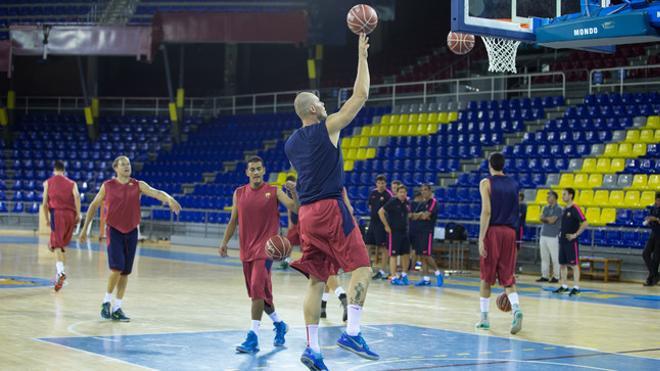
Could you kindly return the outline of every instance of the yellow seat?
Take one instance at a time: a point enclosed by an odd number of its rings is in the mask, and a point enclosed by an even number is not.
[[[388,136],[389,134],[390,128],[393,126],[389,125],[384,125],[380,127],[378,132],[378,136]]]
[[[406,124],[404,125],[402,125],[398,126],[397,134],[395,135],[400,136],[406,136],[410,134],[410,125]]]
[[[393,115],[388,114],[381,116],[381,120],[380,123],[385,125],[390,123],[392,116]]]
[[[600,207],[607,206],[609,203],[609,192],[606,190],[597,190],[594,195],[592,203],[592,205],[597,206],[602,206]]]
[[[557,188],[566,188],[573,187],[574,183],[574,174],[562,174],[560,178],[559,185],[558,183]]]
[[[538,189],[536,195],[536,197],[534,201],[534,204],[544,205],[547,204],[547,197],[549,190],[547,189]]]
[[[366,160],[367,158],[367,149],[365,148],[359,148],[357,151],[356,159],[359,160]]]
[[[591,207],[586,209],[586,213],[585,215],[587,222],[588,220],[589,225],[593,225],[595,226],[602,225],[601,222],[601,209],[597,207]]]
[[[417,123],[419,118],[419,114],[410,114],[407,121],[404,123],[415,124]]]
[[[654,140],[653,138],[652,143],[660,143],[660,129],[656,129],[654,133]]]
[[[388,128],[388,130],[386,136],[396,136],[398,132],[399,126],[400,125],[390,125]]]
[[[608,173],[610,170],[611,164],[611,160],[608,158],[599,158],[597,161],[596,167],[596,171],[594,172],[604,173]]]
[[[539,223],[540,216],[541,212],[541,207],[537,205],[529,205],[527,209],[526,220],[527,223]]]
[[[357,147],[356,143],[356,139],[358,139],[354,137],[344,138],[344,142],[342,142],[342,147],[344,147],[348,148],[348,149]]]
[[[348,160],[344,162],[344,171],[352,171],[354,168],[354,161],[350,160]]]
[[[653,129],[660,129],[660,116],[649,116],[647,120],[646,128]]]
[[[402,114],[399,116],[399,120],[395,122],[392,123],[394,124],[407,124],[408,122],[409,115],[407,114]]]
[[[589,173],[596,172],[597,170],[597,160],[594,158],[588,158],[584,159],[583,164],[581,170],[582,172]],[[608,167],[609,169],[609,165],[608,163]]]
[[[287,173],[285,172],[280,172],[279,174],[278,172],[276,183],[279,184],[284,184],[286,181]]]
[[[349,148],[344,158],[347,160],[353,160],[357,159],[357,149],[351,148],[350,150]]]
[[[366,158],[368,159],[372,159],[376,157],[376,148],[367,148],[367,153]]]
[[[625,143],[626,142],[631,143],[635,143],[639,142],[640,138],[640,131],[638,130],[628,130],[626,133]]]
[[[361,131],[361,135],[365,136],[367,137],[372,136],[372,127],[370,126],[364,126]]]
[[[439,121],[438,114],[437,112],[433,112],[428,115],[427,122],[432,123],[436,123]]]
[[[609,224],[617,222],[616,221],[616,209],[612,208],[605,208],[601,210],[601,212],[600,219],[601,223],[605,225]]]
[[[438,123],[436,122],[434,123],[429,123],[427,126],[427,133],[430,134],[435,134],[438,130]]]
[[[428,123],[428,114],[426,113],[421,113],[419,115],[417,123],[421,123],[424,124]]]
[[[633,148],[631,143],[620,143],[618,146],[617,156],[625,158],[628,158],[633,157]]]
[[[603,175],[601,174],[590,174],[589,177],[588,184],[588,188],[597,188],[601,186],[602,186],[603,179]]]
[[[647,175],[643,174],[635,174],[633,178],[632,185],[631,183],[630,189],[633,189],[642,190],[646,189],[648,180]]]
[[[360,147],[367,147],[369,143],[369,139],[366,137],[360,137],[360,139],[358,145]]]
[[[614,143],[609,143],[605,145],[605,150],[604,148],[603,156],[608,157],[616,157],[618,154],[618,145]]]
[[[589,189],[590,190],[583,190],[580,194],[578,198],[576,198],[576,203],[583,206],[591,206],[593,205],[594,191]]]
[[[639,191],[627,191],[625,195],[625,199],[624,201],[625,207],[630,208],[637,208],[641,207],[640,204],[640,195]]]
[[[582,188],[589,188],[588,183],[588,174],[583,173],[579,173],[574,175],[573,186],[575,188],[581,189]],[[560,182],[561,184],[561,179]]]
[[[647,151],[647,147],[646,144],[642,143],[637,143],[633,145],[632,150],[630,157],[640,157],[645,156]]]
[[[607,204],[612,207],[619,208],[623,208],[626,206],[625,203],[625,195],[623,191],[619,190],[615,190],[611,192],[610,193],[609,199],[607,203]]]
[[[611,161],[610,167],[610,171],[608,172],[614,173],[623,171],[625,167],[625,159],[619,158],[613,158]]]
[[[660,191],[660,174],[650,174],[648,180],[647,185],[647,189],[651,191]]]
[[[657,131],[660,135],[660,131],[655,130],[645,129],[647,130],[643,130],[640,132],[639,141],[643,143],[653,143],[658,141],[654,138],[656,132],[656,131]]]
[[[448,117],[448,113],[446,112],[441,112],[437,114],[438,120],[438,122],[443,123],[447,123],[449,122]]]
[[[454,112],[456,111],[452,112],[449,112],[448,115],[448,119],[447,117],[448,122],[452,122],[457,120],[458,118],[458,112]]]
[[[640,207],[642,208],[653,205],[655,202],[655,192],[653,191],[645,191],[641,193],[641,194],[639,202]]]

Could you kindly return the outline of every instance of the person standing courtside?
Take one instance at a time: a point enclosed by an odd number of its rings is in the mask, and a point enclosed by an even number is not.
[[[503,171],[505,160],[503,154],[495,152],[489,156],[489,171],[491,175],[480,182],[480,192],[482,203],[479,238],[480,270],[481,285],[480,290],[480,298],[481,320],[476,324],[477,329],[491,329],[488,317],[491,287],[498,278],[500,283],[504,288],[512,307],[513,319],[510,334],[517,334],[522,328],[523,313],[520,308],[519,299],[516,288],[516,282],[514,274],[517,256],[516,239],[516,229],[518,225],[518,183],[512,178],[505,175]]]
[[[559,240],[559,253],[558,260],[561,267],[561,286],[553,292],[560,293],[569,292],[567,284],[568,267],[572,268],[574,283],[574,287],[570,290],[569,296],[573,296],[580,293],[579,288],[580,274],[579,249],[578,238],[589,225],[579,206],[574,204],[575,190],[571,188],[567,188],[562,193],[562,198],[566,205],[563,211],[561,222],[561,226]]]
[[[660,192],[656,192],[654,205],[650,206],[648,210],[649,214],[645,219],[644,224],[649,226],[651,229],[651,233],[642,254],[646,266],[649,272],[649,274],[643,286],[655,286],[660,280],[660,275],[658,271],[660,263]]]
[[[541,268],[542,276],[535,282],[546,282],[555,283],[559,282],[560,272],[560,268],[558,260],[559,246],[559,242],[558,238],[561,226],[562,208],[557,204],[558,197],[557,193],[551,190],[547,196],[548,205],[544,206],[540,219],[542,225],[540,235],[540,240],[539,244],[541,259]],[[550,280],[550,265],[552,263],[552,277]]]
[[[79,243],[84,244],[87,239],[87,230],[95,215],[98,208],[102,205],[107,205],[107,251],[109,267],[111,271],[104,299],[101,308],[101,318],[124,322],[131,321],[124,313],[122,309],[122,301],[127,286],[128,276],[131,272],[137,248],[138,234],[138,227],[141,218],[140,199],[142,194],[156,199],[168,205],[173,212],[177,214],[181,211],[181,206],[175,199],[165,192],[153,188],[143,181],[139,181],[131,177],[132,170],[129,158],[125,156],[119,156],[113,162],[113,166],[116,176],[109,180],[105,181],[86,212],[86,219],[79,238]],[[116,297],[111,309],[112,295],[116,288]]]
[[[275,310],[272,290],[271,271],[273,260],[268,257],[265,247],[270,238],[279,234],[280,221],[279,208],[279,202],[293,213],[297,212],[297,194],[294,189],[294,182],[287,182],[286,186],[293,198],[288,197],[286,193],[277,187],[264,182],[265,167],[262,159],[257,156],[248,158],[245,174],[250,179],[248,184],[238,187],[233,194],[233,199],[231,216],[219,249],[220,257],[227,257],[228,245],[236,230],[237,224],[239,228],[239,245],[240,259],[242,263],[247,293],[251,300],[251,325],[244,342],[235,348],[238,353],[255,353],[259,351],[259,330],[263,313],[267,314],[273,322],[275,335],[274,340],[274,346],[279,347],[285,345],[285,335],[288,331],[288,327],[285,322],[281,320]]]
[[[62,287],[66,278],[65,270],[64,268],[66,247],[71,240],[74,229],[80,220],[81,210],[81,205],[80,194],[76,183],[64,175],[65,169],[65,164],[61,161],[55,161],[53,176],[43,183],[44,187],[42,209],[44,213],[46,222],[50,226],[51,230],[50,240],[48,245],[50,250],[56,252],[56,268],[57,274],[54,287],[54,291],[59,291]]]
[[[376,187],[369,196],[370,221],[366,237],[367,248],[375,250],[375,259],[381,258],[381,264],[378,271],[373,275],[372,279],[386,279],[387,277],[385,270],[388,265],[388,253],[385,247],[387,238],[384,226],[378,215],[378,211],[392,198],[392,194],[387,188],[386,178],[383,174],[376,177]]]
[[[383,224],[388,235],[388,246],[390,269],[392,276],[391,285],[409,285],[408,273],[410,258],[409,221],[409,215],[411,211],[407,196],[407,187],[404,185],[399,185],[395,197],[391,198],[379,211],[379,216]],[[401,269],[401,275],[397,274],[397,257],[400,257]]]
[[[437,201],[433,196],[432,188],[428,183],[421,186],[421,193],[422,201],[416,204],[411,215],[410,227],[411,231],[410,234],[411,244],[416,252],[418,259],[422,261],[424,274],[423,279],[416,284],[416,286],[426,286],[430,285],[430,278],[427,274],[430,267],[433,271],[436,278],[436,285],[441,286],[443,282],[440,271],[432,255],[432,248],[434,231],[438,212],[438,205]]]

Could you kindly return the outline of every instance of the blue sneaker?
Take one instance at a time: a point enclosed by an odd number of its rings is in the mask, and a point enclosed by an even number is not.
[[[249,331],[247,335],[246,340],[240,345],[236,347],[236,351],[240,353],[244,353],[253,354],[259,352],[258,341],[258,337],[253,331]]]
[[[310,347],[307,347],[301,356],[300,360],[305,366],[309,368],[309,370],[316,371],[329,370],[324,363],[322,354],[314,352]]]
[[[274,323],[275,338],[274,341],[274,346],[279,347],[279,346],[283,346],[285,343],[285,335],[288,331],[288,325],[283,321],[282,321]]]
[[[427,280],[423,279],[419,281],[414,285],[417,286],[430,286],[431,284],[430,280]]]
[[[351,336],[344,332],[343,332],[337,343],[338,346],[344,349],[352,352],[364,358],[371,360],[379,360],[379,355],[370,350],[368,346],[363,338],[360,333],[356,336]]]
[[[444,278],[442,274],[438,274],[440,275],[436,275],[436,277],[437,281],[436,286],[440,287],[443,286],[444,282]]]
[[[401,278],[401,281],[402,285],[406,286],[410,284],[409,280],[407,275]]]
[[[401,280],[399,277],[395,277],[391,279],[391,284],[396,286],[401,285],[402,285]]]

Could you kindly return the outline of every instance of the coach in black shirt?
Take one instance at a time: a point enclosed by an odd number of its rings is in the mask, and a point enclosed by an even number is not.
[[[560,235],[559,236],[559,263],[561,267],[561,286],[553,293],[563,293],[569,291],[567,284],[568,267],[570,266],[573,272],[574,282],[574,286],[570,291],[569,296],[573,296],[579,294],[579,282],[580,278],[579,261],[579,251],[578,238],[587,227],[588,223],[582,211],[578,205],[574,204],[575,190],[571,188],[568,188],[563,191],[562,196],[563,200],[566,204],[562,214]]]
[[[647,268],[649,270],[649,274],[645,283],[644,286],[655,286],[660,280],[660,275],[658,271],[660,263],[660,192],[656,192],[655,205],[648,207],[649,214],[645,219],[644,224],[651,228],[651,233],[642,255]]]
[[[401,256],[401,267],[402,271],[401,276],[394,277],[391,282],[395,285],[409,285],[407,274],[409,266],[410,243],[408,230],[409,226],[409,215],[411,212],[410,205],[407,198],[407,189],[405,185],[400,185],[397,190],[396,197],[391,198],[379,211],[379,216],[385,227],[385,229],[388,234],[388,248],[390,259],[390,268],[392,276],[396,274],[397,260],[397,256]]]
[[[386,279],[387,275],[384,270],[386,269],[388,260],[388,252],[385,248],[387,240],[387,235],[383,224],[379,216],[378,212],[393,196],[387,188],[386,176],[379,174],[376,178],[376,188],[369,194],[370,222],[365,238],[365,242],[369,251],[375,250],[375,257],[381,256],[381,265],[379,269],[372,278],[375,279]]]

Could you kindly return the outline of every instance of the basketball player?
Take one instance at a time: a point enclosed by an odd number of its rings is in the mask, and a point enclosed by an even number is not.
[[[50,225],[51,231],[50,240],[48,245],[50,250],[56,252],[56,269],[57,273],[54,288],[56,292],[61,289],[66,278],[64,266],[65,262],[65,255],[66,247],[71,240],[73,231],[80,220],[81,210],[81,205],[80,194],[76,183],[64,175],[65,170],[65,166],[63,162],[59,160],[55,162],[53,176],[46,180],[43,184],[44,189],[42,207],[45,217],[46,223]]]
[[[392,274],[391,284],[404,286],[409,284],[408,273],[410,266],[409,215],[411,211],[407,195],[407,187],[404,185],[398,185],[397,190],[396,197],[391,198],[379,211],[379,216],[387,233],[390,270]],[[401,274],[399,275],[397,271],[397,258],[400,257],[401,265]]]
[[[418,257],[422,261],[424,274],[423,279],[416,284],[416,286],[427,286],[431,284],[428,274],[429,267],[434,270],[434,274],[436,278],[436,285],[441,286],[443,282],[440,271],[432,255],[432,250],[433,236],[438,213],[438,205],[437,201],[433,196],[432,190],[430,184],[423,184],[421,188],[421,196],[423,201],[416,204],[411,215],[410,227],[411,231],[410,236],[412,245]]]
[[[307,293],[304,300],[304,314],[307,332],[307,347],[301,357],[301,361],[312,370],[326,370],[318,340],[318,326],[320,315],[320,300],[328,277],[337,273],[336,267],[352,273],[348,293],[349,302],[347,328],[338,341],[337,345],[358,355],[373,360],[380,357],[371,351],[360,333],[360,319],[371,275],[370,261],[360,230],[342,198],[342,192],[344,175],[343,160],[339,143],[340,133],[354,118],[364,105],[368,97],[370,81],[367,58],[368,38],[362,33],[359,38],[358,67],[357,76],[352,95],[337,113],[328,116],[323,103],[312,93],[299,93],[294,102],[295,110],[302,122],[302,127],[293,132],[285,144],[286,155],[298,174],[297,188],[300,198],[299,222],[302,241],[302,257],[291,265],[309,278]]]
[[[378,272],[373,275],[372,279],[386,279],[387,277],[385,270],[388,264],[388,252],[385,247],[386,241],[386,234],[383,223],[378,215],[378,211],[393,196],[387,188],[386,178],[383,174],[376,177],[376,187],[369,196],[370,221],[366,237],[366,243],[369,250],[374,250],[376,257],[380,256],[381,261],[381,265]]]
[[[140,199],[142,194],[159,200],[167,205],[177,216],[182,207],[175,199],[165,192],[153,188],[143,181],[139,181],[131,177],[132,170],[129,158],[125,156],[119,156],[113,162],[113,168],[116,174],[114,178],[105,181],[86,212],[86,219],[79,238],[81,244],[86,243],[88,228],[94,217],[98,208],[103,204],[107,209],[107,251],[109,267],[111,271],[104,299],[101,308],[101,318],[125,322],[131,321],[124,313],[122,309],[122,302],[128,282],[128,276],[131,272],[136,252],[138,233],[137,228],[141,220]],[[116,297],[112,305],[112,295],[116,288]]]
[[[578,238],[584,231],[588,227],[588,223],[579,206],[574,204],[575,190],[571,188],[567,188],[562,193],[562,198],[566,205],[562,214],[561,225],[559,239],[559,258],[561,281],[561,286],[553,292],[560,293],[568,292],[571,297],[579,294],[580,269],[579,264],[579,251]],[[569,292],[567,283],[568,267],[572,268],[574,282],[574,286]]]
[[[219,252],[222,257],[227,257],[227,245],[234,234],[238,223],[239,233],[240,259],[243,264],[243,269],[248,296],[251,298],[251,326],[245,341],[235,349],[240,353],[255,353],[259,351],[259,342],[258,335],[262,316],[264,312],[273,320],[275,333],[274,346],[283,346],[285,342],[285,335],[288,331],[288,327],[279,317],[275,310],[272,292],[271,271],[273,260],[268,257],[265,248],[268,240],[272,237],[279,234],[279,209],[278,202],[282,203],[289,211],[297,212],[297,195],[290,182],[285,185],[291,193],[294,199],[289,198],[286,193],[274,186],[264,182],[265,167],[262,159],[256,155],[247,160],[246,174],[249,179],[249,183],[236,189],[233,196],[233,205],[230,219]]]
[[[515,272],[517,251],[516,240],[516,229],[518,225],[518,183],[509,176],[504,175],[503,171],[505,160],[501,153],[496,152],[489,156],[489,171],[491,175],[480,182],[480,192],[482,203],[480,222],[479,244],[481,285],[480,290],[480,298],[481,320],[477,323],[476,328],[486,330],[490,328],[488,316],[491,287],[498,280],[504,288],[512,307],[513,320],[510,332],[516,335],[522,328],[523,314],[521,310],[515,284]]]
[[[655,197],[655,203],[647,208],[648,216],[645,217],[643,225],[651,228],[651,234],[650,234],[642,254],[644,262],[649,272],[647,278],[644,283],[644,286],[655,286],[660,280],[660,275],[658,272],[658,268],[660,264],[660,192],[656,192]]]

